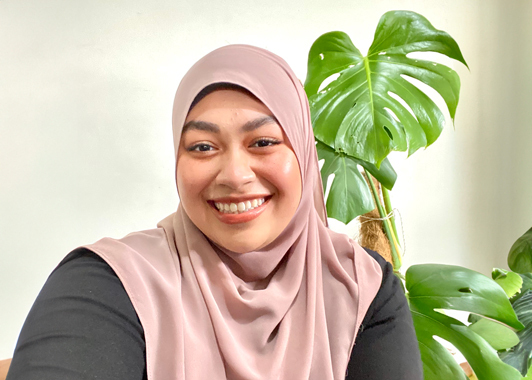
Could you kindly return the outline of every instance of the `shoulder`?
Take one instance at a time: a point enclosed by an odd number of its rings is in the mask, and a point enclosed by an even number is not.
[[[123,327],[134,332],[137,337],[143,335],[143,330],[138,319],[134,308],[122,283],[112,268],[108,265],[106,261],[87,248],[78,248],[68,254],[59,264],[50,275],[39,295],[34,306],[37,310],[40,306],[58,313],[62,309],[69,310],[69,319],[84,318],[80,314],[81,310],[94,314],[88,322],[90,328],[102,323],[106,325],[119,321],[122,323],[127,322]],[[57,304],[61,301],[61,307]],[[105,314],[97,314],[101,311]]]
[[[371,322],[379,318],[379,315],[389,313],[400,308],[408,308],[403,288],[401,282],[398,277],[394,274],[392,265],[376,252],[368,249],[365,249],[369,256],[378,264],[382,271],[382,276],[380,286],[367,312],[361,327],[361,330]]]
[[[116,278],[116,275],[110,266],[106,262],[106,261],[89,249],[84,247],[80,247],[70,252],[57,266],[50,275],[47,282],[47,286],[56,282],[61,282],[70,279],[75,279],[77,284],[80,285],[86,283],[95,277],[106,276],[110,278]]]
[[[123,284],[134,303],[135,294],[143,285],[137,280],[142,277],[147,284],[157,284],[161,278],[176,280],[176,270],[179,266],[179,257],[172,252],[163,227],[149,230],[133,232],[120,239],[104,238],[92,244],[82,246],[100,256],[116,274]]]
[[[86,248],[78,248],[67,255],[58,265],[50,275],[40,295],[42,301],[48,300],[48,295],[62,296],[72,301],[81,297],[88,302],[92,302],[97,300],[101,303],[106,303],[116,308],[128,309],[132,307],[126,292],[120,280],[113,269],[109,266],[107,262],[95,253]]]
[[[391,264],[384,259],[381,255],[374,251],[367,248],[364,248],[364,249],[367,253],[370,256],[377,262],[383,271],[384,273],[385,268],[389,267],[387,266],[391,267]]]
[[[393,272],[393,267],[374,251],[366,250],[368,254],[379,266],[382,270],[382,279],[378,291],[368,309],[359,330],[351,356],[348,368],[348,379],[369,378],[407,380],[417,380],[423,378],[422,367],[419,350],[411,315],[405,295],[400,281]]]
[[[73,251],[66,256],[51,274],[42,289],[29,313],[19,336],[10,370],[10,379],[33,379],[72,378],[85,373],[93,373],[104,379],[141,379],[145,364],[144,357],[145,353],[144,332],[129,298],[117,276],[105,261],[88,249],[82,248]],[[45,361],[45,367],[38,364]]]

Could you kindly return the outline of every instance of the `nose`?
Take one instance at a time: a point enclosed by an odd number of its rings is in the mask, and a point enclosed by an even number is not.
[[[229,151],[224,154],[224,159],[220,161],[221,165],[216,180],[219,185],[223,185],[235,190],[239,190],[245,185],[252,182],[256,177],[256,176],[251,164],[253,160],[252,159],[247,152],[243,152],[237,149]]]

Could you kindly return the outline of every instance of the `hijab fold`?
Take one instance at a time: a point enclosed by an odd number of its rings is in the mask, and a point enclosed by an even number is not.
[[[102,256],[117,273],[130,297],[145,331],[148,379],[220,379],[249,380],[262,379],[319,380],[344,379],[350,353],[360,324],[381,283],[381,270],[377,263],[357,244],[344,235],[331,232],[326,225],[326,215],[307,98],[297,77],[281,58],[263,49],[245,45],[230,45],[211,52],[195,64],[181,81],[175,97],[173,112],[173,133],[176,158],[183,125],[192,101],[203,88],[214,83],[232,83],[247,89],[266,105],[277,119],[292,145],[300,166],[302,185],[301,203],[284,231],[269,245],[257,251],[239,254],[214,245],[192,222],[182,207],[159,223],[157,229],[131,234],[120,240],[105,239],[87,247]]]

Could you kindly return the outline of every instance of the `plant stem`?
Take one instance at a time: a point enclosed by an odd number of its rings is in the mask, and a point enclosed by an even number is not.
[[[369,181],[370,186],[380,217],[382,220],[384,229],[390,244],[391,251],[392,255],[392,262],[394,271],[398,271],[402,265],[401,258],[399,251],[398,243],[392,231],[392,227],[390,222],[386,215],[380,200],[379,194],[373,182],[373,178],[369,172],[365,168],[364,170],[366,175]]]
[[[393,230],[396,241],[399,242],[399,238],[396,226],[395,219],[392,213],[393,211],[391,204],[390,196],[389,191],[386,187],[382,186],[381,187],[382,194],[383,196],[384,204],[386,211],[387,215],[391,215],[390,219],[391,226]]]

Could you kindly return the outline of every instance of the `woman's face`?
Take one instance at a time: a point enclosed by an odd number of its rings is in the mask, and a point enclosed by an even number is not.
[[[257,99],[243,92],[232,90],[217,90],[204,97],[189,113],[183,129],[177,160],[177,184],[182,205],[193,223],[213,242],[231,251],[243,253],[259,249],[270,243],[281,233],[291,220],[300,202],[302,185],[298,162],[287,137],[269,109]]]

